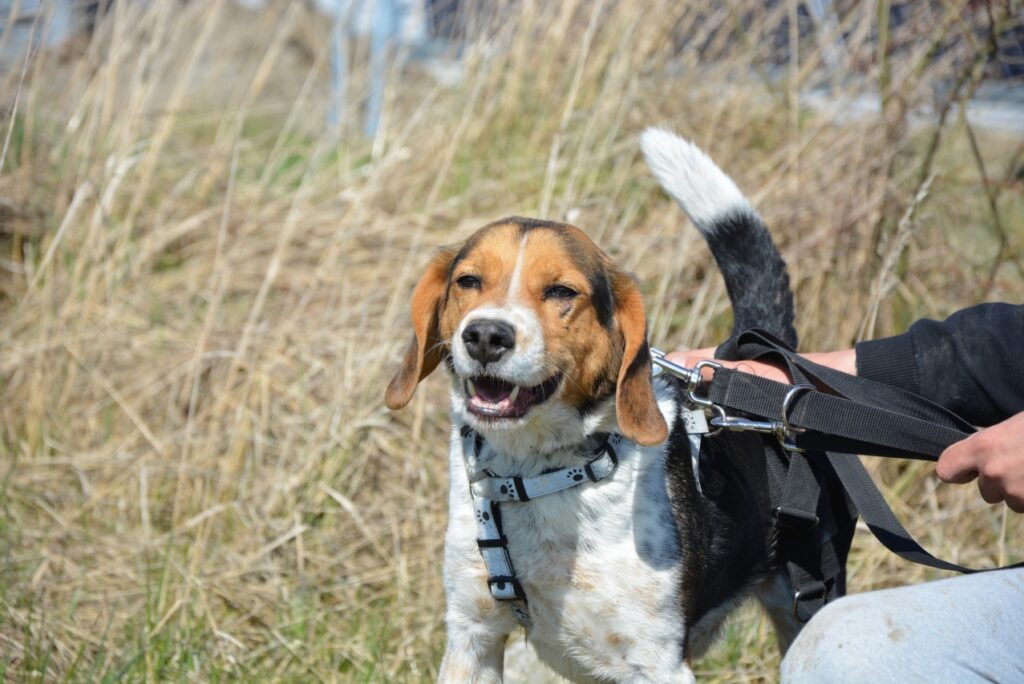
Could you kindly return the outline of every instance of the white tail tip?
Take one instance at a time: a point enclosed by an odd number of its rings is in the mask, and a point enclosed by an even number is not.
[[[672,197],[700,230],[706,234],[714,231],[716,220],[726,214],[737,212],[754,212],[747,200],[731,179],[698,147],[666,129],[652,127],[646,129],[640,136],[640,147],[650,169],[668,195]]]

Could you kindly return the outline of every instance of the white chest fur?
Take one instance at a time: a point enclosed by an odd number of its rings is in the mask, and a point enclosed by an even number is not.
[[[670,506],[665,474],[665,450],[663,446],[642,448],[623,440],[616,450],[620,466],[608,478],[522,503],[501,503],[503,529],[515,570],[526,592],[532,624],[527,637],[542,659],[557,672],[577,681],[693,681],[683,659],[684,626],[679,595],[681,564],[678,534]],[[500,676],[500,652],[506,635],[517,626],[509,607],[491,598],[486,585],[487,572],[476,546],[476,534],[462,444],[456,425],[451,440],[450,520],[446,541],[445,583],[448,596],[449,648],[441,675],[441,681],[487,680],[487,671]],[[667,400],[662,408],[670,423],[675,409]]]

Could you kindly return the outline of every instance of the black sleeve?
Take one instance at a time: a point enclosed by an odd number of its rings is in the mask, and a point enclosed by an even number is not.
[[[923,396],[979,426],[992,425],[1024,410],[1024,305],[995,303],[980,305],[957,312],[944,321],[921,320],[913,324],[907,333],[894,337],[858,343],[856,349],[858,375],[899,387]]]

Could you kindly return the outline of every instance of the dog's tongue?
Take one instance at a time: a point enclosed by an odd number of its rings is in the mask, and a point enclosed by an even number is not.
[[[489,403],[497,403],[503,400],[509,396],[514,388],[514,385],[495,378],[480,378],[474,381],[477,396]]]

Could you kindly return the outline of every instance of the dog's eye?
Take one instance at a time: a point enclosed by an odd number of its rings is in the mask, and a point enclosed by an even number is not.
[[[554,299],[567,300],[575,298],[580,293],[564,285],[554,285],[547,288],[544,292],[543,298],[546,300],[549,299]]]
[[[462,289],[480,289],[481,285],[481,281],[479,277],[471,275],[462,275],[455,281]]]

